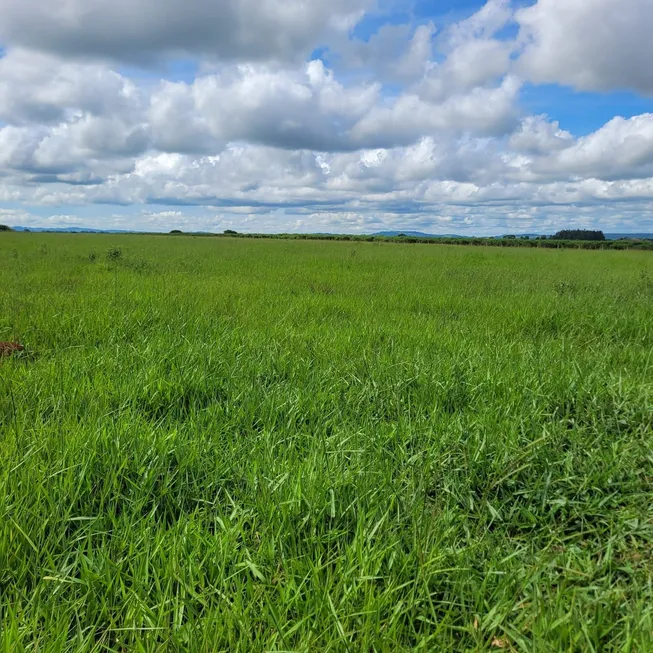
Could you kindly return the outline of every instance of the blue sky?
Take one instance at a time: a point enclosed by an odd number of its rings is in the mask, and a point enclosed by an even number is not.
[[[627,118],[653,111],[653,98],[643,96],[631,91],[595,92],[578,91],[570,87],[552,84],[542,85],[527,84],[522,88],[521,103],[526,112],[534,114],[546,114],[577,136],[584,136],[597,130],[603,125],[616,116],[621,116]]]
[[[51,0],[0,0],[0,223],[22,225],[201,230],[366,232],[393,229],[454,233],[550,232],[565,227],[593,227],[613,231],[653,231],[653,44],[648,28],[653,22],[651,0],[555,0],[512,1],[395,0],[287,0],[283,7],[271,0]]]

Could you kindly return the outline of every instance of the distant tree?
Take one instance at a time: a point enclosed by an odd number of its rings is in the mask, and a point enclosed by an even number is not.
[[[238,233],[239,232],[229,229],[225,230],[224,230],[223,234],[226,235],[237,235]]]
[[[511,234],[507,235],[504,235],[503,238],[506,239],[516,239],[516,236]]]
[[[169,232],[171,234],[180,234],[184,233],[182,231],[177,229],[174,229]]]
[[[606,239],[604,233],[598,230],[595,231],[591,230],[563,230],[559,231],[550,238],[557,240],[573,240],[596,241],[605,241]]]
[[[9,227],[10,226],[0,224],[0,232],[14,231]]]

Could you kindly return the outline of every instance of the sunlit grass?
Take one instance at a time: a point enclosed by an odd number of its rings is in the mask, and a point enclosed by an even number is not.
[[[130,236],[2,234],[0,238],[0,340],[20,340],[34,356],[0,361],[0,612],[4,650],[395,651],[400,650],[653,651],[653,259],[650,253],[477,248],[391,244]]]

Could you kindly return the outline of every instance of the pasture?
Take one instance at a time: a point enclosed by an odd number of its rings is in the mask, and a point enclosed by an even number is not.
[[[25,344],[27,354],[0,358],[0,642],[6,651],[653,651],[653,255],[649,252],[512,249],[436,245],[146,236],[0,233],[0,340]]]

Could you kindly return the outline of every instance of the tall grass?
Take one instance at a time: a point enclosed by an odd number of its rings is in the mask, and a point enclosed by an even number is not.
[[[653,260],[648,252],[546,251],[364,243],[78,235],[3,234],[0,238],[0,340],[20,339],[36,356],[0,362],[0,638],[6,651],[392,651],[410,650],[653,651]]]

